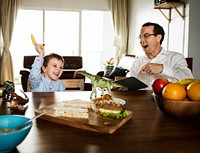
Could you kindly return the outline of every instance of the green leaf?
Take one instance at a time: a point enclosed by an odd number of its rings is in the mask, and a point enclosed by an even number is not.
[[[116,118],[117,119],[124,118],[128,116],[128,112],[126,111],[119,113],[116,114],[104,112],[101,112],[101,115],[105,117],[114,118],[115,119]]]

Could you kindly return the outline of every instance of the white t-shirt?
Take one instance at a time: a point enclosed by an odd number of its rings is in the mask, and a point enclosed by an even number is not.
[[[167,78],[170,82],[175,82],[182,79],[187,78],[193,78],[193,75],[190,69],[188,68],[187,63],[184,56],[181,54],[177,52],[167,51],[163,49],[161,51],[155,58],[151,59],[145,56],[140,57],[134,61],[130,69],[130,76],[136,77],[137,78],[143,82],[148,85],[148,89],[152,89],[151,85],[153,80],[158,78],[163,77]],[[150,75],[146,73],[139,73],[140,70],[143,65],[147,63],[147,62],[163,64],[163,69],[162,73],[153,75]]]

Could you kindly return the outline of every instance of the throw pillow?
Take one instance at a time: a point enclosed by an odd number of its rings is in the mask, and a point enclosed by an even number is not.
[[[116,75],[117,76],[126,76],[126,74],[130,71],[121,67],[114,67],[112,71],[109,75],[108,78],[114,79]]]
[[[107,65],[105,68],[104,78],[105,77],[109,78],[107,77],[109,77],[111,73],[114,68],[114,66],[112,65]]]

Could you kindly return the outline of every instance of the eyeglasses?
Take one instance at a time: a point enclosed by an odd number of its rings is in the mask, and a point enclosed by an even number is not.
[[[153,35],[156,36],[156,34],[151,34],[147,33],[143,35],[144,36],[139,35],[139,39],[143,39],[141,38],[147,39],[151,36]]]

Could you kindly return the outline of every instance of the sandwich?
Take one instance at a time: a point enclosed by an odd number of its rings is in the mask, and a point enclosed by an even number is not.
[[[80,100],[74,100],[72,101],[66,101],[55,107],[54,108],[55,112],[54,113],[55,116],[59,116],[73,118],[79,118],[88,119],[89,117],[88,108],[89,110],[92,106],[93,105],[89,102],[84,101]]]
[[[120,119],[118,118],[123,118],[127,116],[128,116],[128,112],[125,109],[125,105],[123,105],[120,103],[115,101],[111,96],[112,95],[106,94],[102,96],[102,97],[94,99],[93,101],[95,106],[96,111],[100,113],[102,116],[106,117]]]
[[[70,106],[66,106],[68,107],[56,107],[55,110],[55,116],[59,116],[73,118],[83,118],[87,119],[89,118],[88,109],[86,108],[76,107]]]

